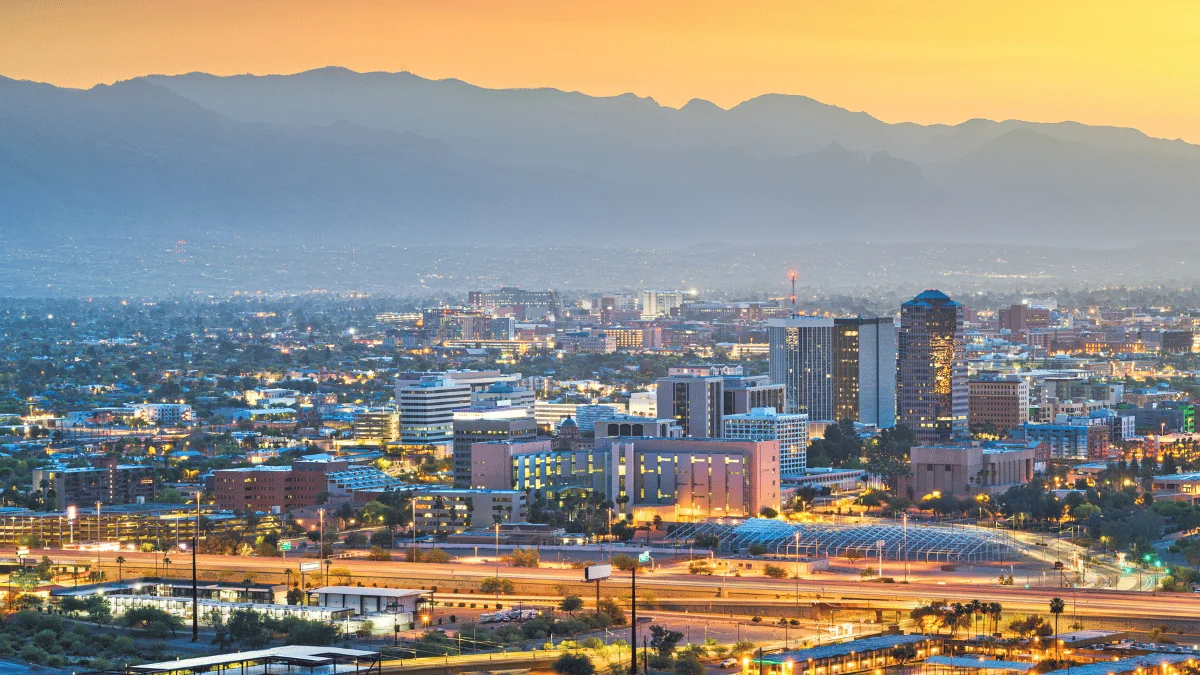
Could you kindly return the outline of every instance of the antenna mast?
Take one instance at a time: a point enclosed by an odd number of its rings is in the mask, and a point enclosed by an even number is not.
[[[796,306],[796,298],[795,287],[797,275],[796,270],[789,271],[789,278],[791,282],[791,294],[790,298],[792,308],[791,317],[797,317]]]

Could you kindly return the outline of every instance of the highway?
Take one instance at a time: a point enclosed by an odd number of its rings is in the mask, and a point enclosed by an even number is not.
[[[660,602],[722,604],[738,602],[782,606],[818,602],[841,603],[871,602],[871,608],[909,608],[917,603],[939,599],[954,601],[977,600],[1002,603],[1007,613],[1046,613],[1050,598],[1061,595],[1067,602],[1067,616],[1158,619],[1197,619],[1200,615],[1200,594],[1171,594],[1088,588],[1066,589],[951,583],[886,584],[834,578],[799,580],[735,577],[704,576],[659,572],[639,573],[638,588],[654,591]],[[430,588],[434,586],[445,592],[476,588],[481,580],[497,575],[515,581],[519,594],[532,585],[539,595],[555,597],[563,590],[587,599],[594,596],[594,586],[583,583],[581,570],[544,568],[536,569],[486,565],[385,562],[357,559],[334,559],[332,567],[349,569],[353,583]],[[262,582],[284,583],[287,578],[284,569],[292,569],[291,581],[298,581],[298,559],[199,555],[198,564],[202,578],[240,581],[248,575]],[[124,556],[124,576],[142,576],[154,573],[156,554],[133,552],[69,552],[50,550],[34,552],[31,557],[46,555],[59,564],[100,560],[110,579],[116,578],[115,557]],[[171,577],[190,577],[190,554],[179,552],[172,555]],[[628,585],[628,573],[617,572],[602,588],[605,595],[622,595]],[[723,582],[726,589],[726,600],[717,599]]]

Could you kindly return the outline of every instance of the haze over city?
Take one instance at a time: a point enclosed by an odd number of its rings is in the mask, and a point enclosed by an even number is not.
[[[0,13],[0,671],[80,675],[280,675],[493,675],[1200,675],[1200,289],[1196,286],[1200,239],[1200,11],[1194,3],[885,1],[485,2],[10,0]]]

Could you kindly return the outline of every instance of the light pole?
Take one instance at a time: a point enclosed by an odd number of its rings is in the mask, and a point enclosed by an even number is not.
[[[325,559],[324,536],[324,519],[325,509],[321,507],[318,511],[319,518],[320,554],[320,559],[323,564]],[[325,585],[328,585],[328,580],[326,576]]]
[[[498,601],[499,585],[498,581],[499,577],[499,564],[500,560],[498,552],[499,532],[500,525],[498,521],[494,524],[495,536],[495,570],[496,592],[496,598]]]
[[[192,550],[192,642],[198,642],[198,596],[197,573],[197,556],[201,493],[198,490],[196,498],[196,509],[193,533]]]

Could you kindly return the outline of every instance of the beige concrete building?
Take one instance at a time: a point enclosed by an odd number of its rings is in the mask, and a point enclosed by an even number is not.
[[[1037,452],[1035,444],[1007,443],[985,444],[973,443],[913,447],[910,452],[910,475],[905,482],[916,500],[931,494],[956,495],[999,494],[1014,486],[1026,483],[1033,477]]]

